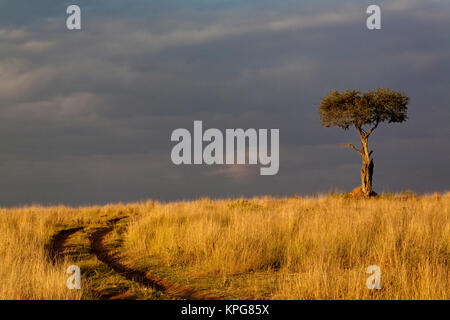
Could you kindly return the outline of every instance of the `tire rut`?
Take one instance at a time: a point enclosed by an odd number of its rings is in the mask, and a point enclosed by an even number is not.
[[[117,258],[105,245],[104,240],[106,235],[113,231],[113,226],[109,226],[100,229],[91,234],[90,238],[91,248],[93,252],[99,260],[107,265],[112,269],[127,279],[138,283],[146,287],[150,287],[159,291],[170,298],[178,299],[197,300],[219,300],[220,298],[212,295],[205,291],[191,289],[178,285],[172,283],[164,279],[150,275],[146,272],[134,269],[120,262]],[[111,219],[108,222],[114,225],[115,224],[126,217]]]
[[[51,261],[54,265],[63,260],[67,253],[66,252],[67,248],[66,245],[67,241],[71,235],[83,229],[83,227],[77,227],[75,228],[66,229],[60,231],[53,236],[47,248],[48,255]]]

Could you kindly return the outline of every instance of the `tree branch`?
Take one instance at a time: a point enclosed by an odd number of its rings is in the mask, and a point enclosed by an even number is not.
[[[365,138],[366,134],[364,130],[363,130],[361,126],[356,126],[355,124],[355,127],[357,130],[361,138],[361,139]]]
[[[366,135],[366,137],[370,136],[370,135],[378,126],[379,122],[377,121],[375,125],[372,129],[370,129]]]
[[[340,144],[339,146],[347,147],[351,147],[352,148],[361,154],[363,154],[363,151],[362,151],[354,146],[354,145],[349,143],[347,144]]]

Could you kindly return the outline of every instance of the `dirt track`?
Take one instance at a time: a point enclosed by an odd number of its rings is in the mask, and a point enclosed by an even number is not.
[[[137,282],[144,286],[151,287],[162,292],[169,297],[177,299],[200,300],[215,300],[220,298],[211,295],[207,292],[195,290],[181,286],[176,285],[167,281],[167,280],[152,276],[143,271],[133,269],[120,262],[114,255],[109,252],[104,243],[105,236],[113,230],[113,227],[105,227],[93,233],[90,238],[92,250],[99,260],[106,264],[111,268],[129,280]],[[116,223],[123,218],[117,218],[108,222]]]
[[[129,280],[136,282],[143,286],[152,288],[159,291],[169,299],[205,300],[216,300],[222,298],[214,296],[205,291],[195,290],[174,284],[166,280],[150,275],[146,272],[134,269],[124,264],[109,250],[105,244],[105,236],[114,229],[113,225],[126,217],[111,219],[107,222],[110,226],[98,229],[90,235],[89,239],[92,252],[99,260],[107,265],[116,272]],[[63,230],[54,235],[48,247],[49,256],[53,264],[64,257],[67,250],[66,244],[69,237],[78,231],[84,229],[82,227]],[[113,296],[105,296],[100,299],[106,299],[117,298]]]
[[[51,262],[55,264],[60,260],[64,258],[66,250],[66,243],[70,236],[78,231],[83,229],[83,227],[79,227],[75,228],[67,229],[61,231],[54,235],[48,247],[48,252]]]

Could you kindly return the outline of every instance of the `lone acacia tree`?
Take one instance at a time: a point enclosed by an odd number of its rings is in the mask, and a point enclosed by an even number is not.
[[[352,144],[345,144],[341,145],[352,148],[362,155],[362,159],[361,180],[362,180],[361,190],[366,198],[374,194],[372,187],[373,161],[370,157],[374,151],[368,149],[368,138],[379,125],[381,122],[396,123],[400,123],[407,120],[407,106],[409,99],[405,94],[388,89],[379,88],[375,90],[370,90],[364,93],[360,92],[359,90],[333,91],[323,98],[319,107],[319,112],[323,126],[328,127],[336,126],[346,130],[350,127],[354,126],[361,138],[361,150]]]

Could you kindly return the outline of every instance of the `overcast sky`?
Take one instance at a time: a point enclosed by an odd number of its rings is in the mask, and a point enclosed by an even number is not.
[[[354,150],[338,147],[339,143],[359,143],[356,131],[321,127],[317,109],[321,98],[331,90],[352,88],[364,90],[382,87],[403,91],[411,98],[408,123],[380,125],[369,141],[375,155],[374,189],[379,192],[409,189],[420,193],[449,190],[450,168],[450,0],[333,1],[203,0],[94,1],[0,0],[0,207],[34,203],[79,205],[138,200],[149,198],[163,200],[264,195],[309,195],[334,190],[349,191],[360,184],[361,157]],[[280,171],[276,176],[259,176],[259,166],[177,166],[171,163],[170,152],[175,143],[170,141],[171,132],[178,128],[193,129],[193,120],[202,120],[204,128],[280,128]],[[82,9],[82,31],[68,31],[65,24],[67,7],[77,3]],[[382,10],[382,30],[371,31],[366,28],[366,9],[369,4],[379,4]]]

